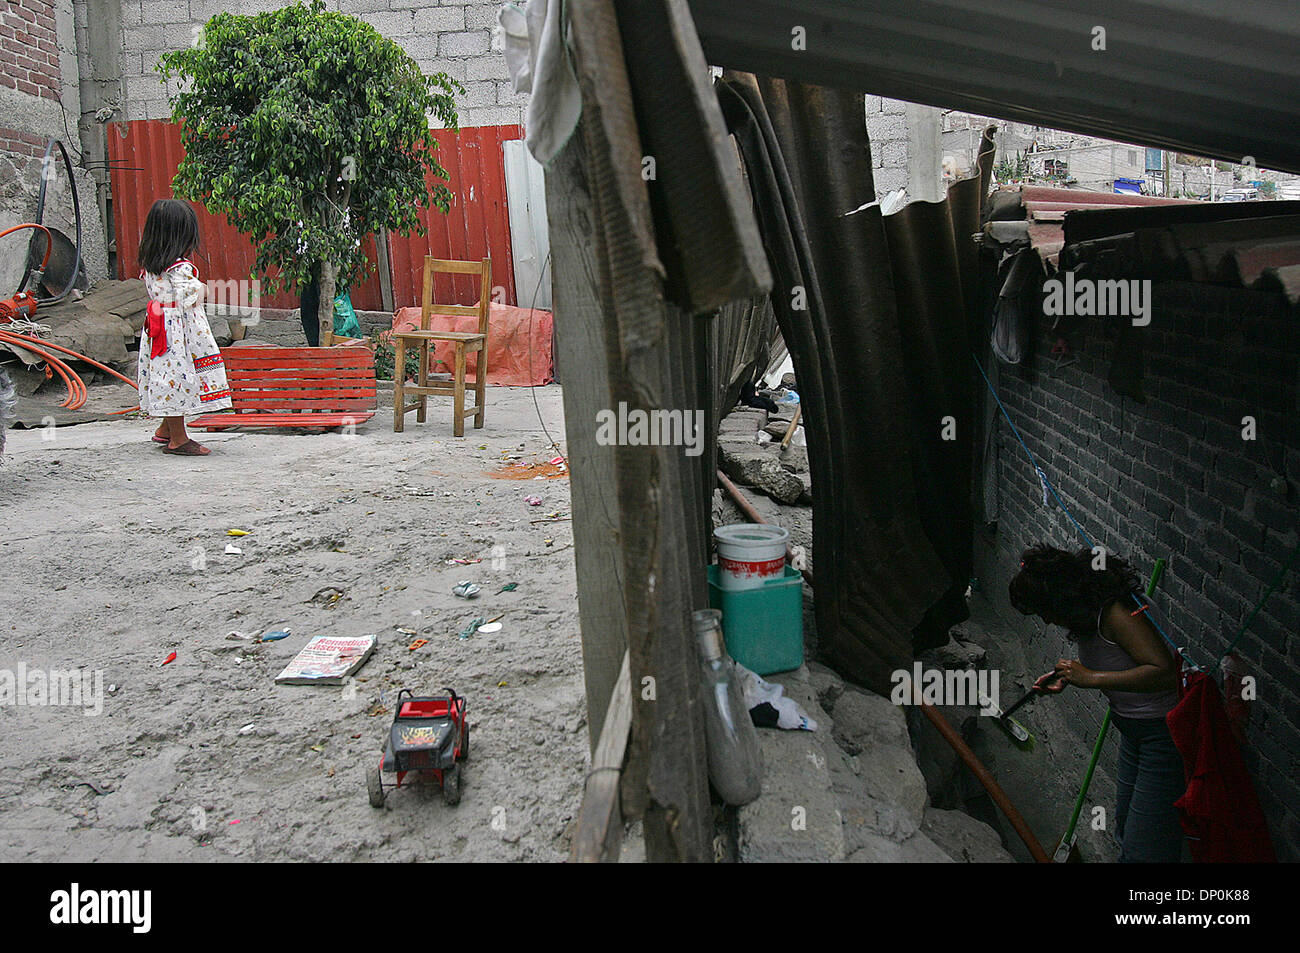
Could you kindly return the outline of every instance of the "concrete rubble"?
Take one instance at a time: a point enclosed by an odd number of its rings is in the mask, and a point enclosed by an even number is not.
[[[818,732],[759,731],[765,767],[763,796],[737,813],[738,858],[745,862],[1013,862],[994,829],[963,812],[933,808],[913,748],[904,711],[886,699],[844,682],[834,671],[813,661],[798,670],[771,677],[819,723]]]
[[[784,504],[811,505],[811,484],[806,447],[792,445],[782,450],[779,443],[789,423],[789,419],[769,418],[768,412],[759,408],[739,407],[721,421],[719,432],[719,468],[739,485],[755,489]],[[769,439],[761,443],[760,433]]]
[[[762,797],[738,811],[736,834],[738,859],[745,862],[1014,862],[997,829],[956,807],[965,801],[952,793],[960,773],[955,753],[942,740],[935,743],[929,723],[886,699],[847,682],[827,666],[812,660],[798,670],[768,677],[801,705],[819,725],[817,732],[759,730],[765,768]],[[778,445],[789,424],[760,409],[739,406],[720,423],[719,467],[741,487],[763,519],[791,530],[791,544],[802,548],[811,567],[810,483],[806,448],[792,443],[784,452]],[[958,669],[984,667],[984,650],[972,640],[954,637],[949,644],[924,656],[925,665]],[[712,506],[715,526],[748,520],[720,490]],[[805,650],[808,657],[816,657],[816,632],[806,605]],[[803,493],[796,493],[791,480],[798,480]],[[760,444],[760,432],[773,438]]]

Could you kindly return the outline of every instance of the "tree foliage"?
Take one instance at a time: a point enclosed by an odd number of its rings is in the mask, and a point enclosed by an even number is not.
[[[181,90],[171,98],[172,119],[180,124],[185,155],[172,186],[178,195],[199,202],[251,237],[258,251],[251,276],[263,275],[271,290],[304,284],[315,261],[344,287],[362,277],[368,266],[361,239],[384,227],[395,233],[426,232],[417,215],[420,208],[447,211],[451,198],[429,126],[430,115],[443,126],[457,128],[453,93],[464,90],[444,73],[426,76],[399,46],[356,17],[328,11],[316,0],[250,16],[221,13],[206,22],[193,47],[164,54],[158,68],[166,79],[179,78]],[[332,304],[332,281],[322,281],[322,312]]]

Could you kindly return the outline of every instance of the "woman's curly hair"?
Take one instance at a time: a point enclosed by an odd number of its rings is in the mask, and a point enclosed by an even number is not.
[[[1068,620],[1071,625],[1090,626],[1104,604],[1138,590],[1140,586],[1139,576],[1123,558],[1106,553],[1104,569],[1093,569],[1095,554],[1087,548],[1072,552],[1039,543],[1022,553],[1021,569],[1009,583],[1008,591],[1012,605],[1022,613],[1033,614],[1060,624]]]

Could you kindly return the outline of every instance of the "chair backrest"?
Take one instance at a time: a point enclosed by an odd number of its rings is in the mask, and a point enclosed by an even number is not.
[[[491,259],[487,258],[477,261],[444,260],[426,256],[424,266],[420,328],[425,331],[429,330],[430,317],[434,312],[452,315],[474,315],[478,317],[478,334],[487,335],[490,309],[491,281]],[[434,276],[438,273],[449,274],[468,274],[480,276],[479,302],[473,306],[451,305],[435,305],[433,301]]]

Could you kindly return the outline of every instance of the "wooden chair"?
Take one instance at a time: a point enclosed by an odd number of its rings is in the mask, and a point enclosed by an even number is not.
[[[394,432],[403,432],[405,413],[416,409],[418,422],[426,421],[427,399],[429,395],[453,395],[453,428],[455,437],[464,437],[464,420],[473,414],[475,428],[482,428],[484,423],[491,280],[491,260],[473,261],[444,260],[426,257],[424,265],[420,330],[394,331],[392,337],[395,349],[394,372]],[[433,279],[435,273],[480,275],[480,296],[476,306],[433,305]],[[429,384],[428,378],[432,343],[438,341],[451,343],[454,356],[451,382]],[[434,310],[441,314],[478,316],[478,332],[433,331],[428,327]],[[420,356],[417,384],[405,384],[405,357],[408,344],[418,347]],[[475,406],[465,409],[466,373],[466,354],[478,354],[473,385]],[[417,400],[409,405],[404,401],[407,394],[417,395]]]

